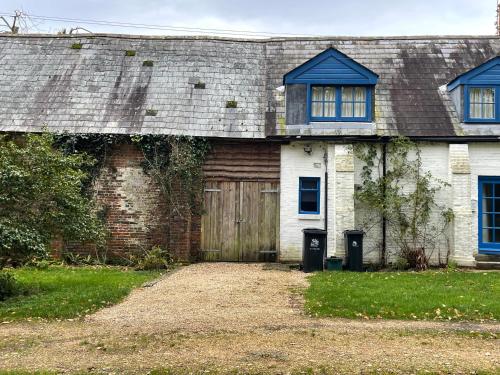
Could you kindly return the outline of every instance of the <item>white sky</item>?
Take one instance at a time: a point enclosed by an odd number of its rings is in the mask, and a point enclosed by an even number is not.
[[[448,35],[459,34],[468,35],[495,34],[496,0],[310,0],[306,1],[262,0],[82,0],[0,0],[0,13],[13,13],[17,8],[34,15],[80,19],[87,19],[184,27],[257,31],[311,35],[357,35],[361,36],[406,35]],[[33,32],[55,32],[61,29],[82,26],[94,32],[171,35],[179,32],[104,25],[91,25],[80,22],[56,22],[32,18],[36,26],[29,29]]]

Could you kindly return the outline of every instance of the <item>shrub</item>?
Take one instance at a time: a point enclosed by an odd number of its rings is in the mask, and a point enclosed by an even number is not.
[[[93,201],[82,189],[89,175],[83,170],[94,161],[81,154],[66,155],[53,147],[54,139],[51,134],[28,134],[24,136],[0,135],[0,269],[7,263],[19,265],[32,256],[45,257],[51,240],[58,237],[64,240],[88,240],[103,243],[105,234],[102,223],[97,216]]]
[[[141,257],[136,257],[133,261],[137,270],[157,270],[166,269],[173,263],[173,259],[168,251],[163,249],[159,246],[154,246]]]
[[[17,293],[19,289],[16,280],[13,275],[9,273],[4,271],[0,271],[0,301],[2,301],[8,298],[9,297],[13,296]]]

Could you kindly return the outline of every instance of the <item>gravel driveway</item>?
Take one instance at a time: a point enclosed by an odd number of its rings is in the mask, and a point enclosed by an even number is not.
[[[279,265],[222,263],[205,263],[185,267],[165,276],[154,285],[136,290],[123,303],[100,311],[82,321],[69,322],[9,324],[0,328],[0,369],[46,369],[64,372],[86,371],[99,372],[144,373],[152,369],[167,368],[173,373],[209,370],[218,373],[234,372],[253,373],[284,373],[306,371],[341,373],[389,371],[405,373],[427,370],[451,373],[481,370],[497,371],[500,367],[500,348],[494,334],[498,335],[499,325],[455,324],[424,322],[378,321],[357,321],[338,319],[318,319],[306,316],[303,312],[300,291],[308,285],[304,274]],[[470,331],[492,332],[492,335],[478,335]]]

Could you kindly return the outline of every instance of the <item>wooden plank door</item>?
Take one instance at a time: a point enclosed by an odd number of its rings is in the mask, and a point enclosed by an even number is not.
[[[276,261],[277,257],[279,230],[279,184],[267,182],[241,182],[240,195],[240,222],[239,226],[240,238],[240,261],[253,262]]]
[[[208,261],[244,261],[248,262],[261,261],[277,261],[277,255],[279,232],[279,183],[263,182],[211,182],[206,185],[204,196],[205,212],[202,218],[201,239],[201,259]]]

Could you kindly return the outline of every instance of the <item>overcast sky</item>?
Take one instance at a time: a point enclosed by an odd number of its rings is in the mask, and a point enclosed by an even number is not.
[[[279,1],[271,0],[78,0],[0,0],[0,13],[12,13],[17,9],[22,9],[27,13],[39,16],[100,20],[141,24],[199,28],[222,29],[310,35],[357,35],[361,36],[459,34],[475,35],[495,33],[495,18],[496,0],[301,0]],[[55,32],[61,29],[82,26],[93,32],[125,33],[136,34],[180,34],[176,31],[117,27],[106,25],[94,25],[81,22],[58,22],[31,18],[36,27],[32,26],[30,32]]]

